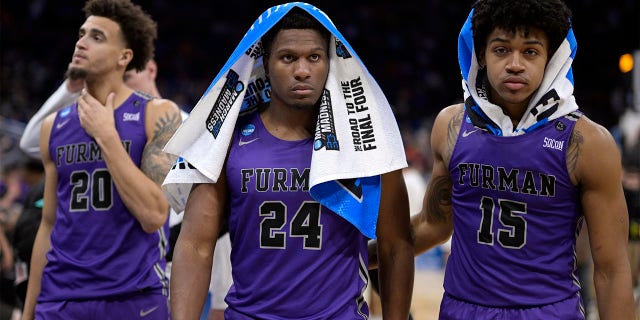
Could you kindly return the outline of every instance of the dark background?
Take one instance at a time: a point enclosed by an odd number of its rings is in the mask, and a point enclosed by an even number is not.
[[[416,127],[432,119],[439,110],[462,99],[461,80],[457,59],[457,36],[473,1],[348,1],[308,1],[326,12],[347,39],[377,80],[396,111],[398,119],[403,126]],[[133,1],[144,8],[159,24],[159,38],[156,44],[156,57],[159,67],[158,86],[163,97],[172,99],[188,111],[196,103],[254,20],[269,7],[283,2],[265,1],[177,1],[171,0]],[[0,0],[0,75],[0,116],[26,123],[63,80],[63,76],[73,51],[78,29],[85,18],[81,11],[84,1],[21,0]],[[574,14],[574,30],[578,44],[578,52],[573,67],[575,79],[575,94],[579,105],[588,116],[607,127],[613,126],[630,100],[625,92],[630,76],[621,74],[618,68],[618,57],[639,48],[640,13],[638,0],[576,0],[566,2]]]

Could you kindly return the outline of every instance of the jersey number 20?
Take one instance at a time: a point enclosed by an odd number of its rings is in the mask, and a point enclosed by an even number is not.
[[[71,191],[70,208],[70,212],[79,211],[87,211],[90,205],[95,210],[106,210],[110,209],[113,203],[113,188],[110,174],[107,169],[96,169],[90,176],[89,172],[82,170],[72,172],[70,176],[70,182],[73,186]]]

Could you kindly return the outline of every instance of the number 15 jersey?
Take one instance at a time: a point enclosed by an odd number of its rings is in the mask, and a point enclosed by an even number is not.
[[[481,305],[495,307],[519,307],[541,305],[557,302],[579,293],[580,288],[576,273],[575,246],[582,219],[578,189],[572,184],[567,167],[567,151],[572,132],[579,115],[575,113],[554,120],[533,131],[520,136],[500,137],[473,126],[465,113],[449,165],[452,181],[452,197],[454,228],[451,251],[445,273],[444,287],[447,293],[458,299]]]

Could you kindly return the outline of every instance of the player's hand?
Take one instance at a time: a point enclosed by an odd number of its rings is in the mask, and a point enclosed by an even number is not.
[[[78,112],[81,125],[88,134],[98,140],[99,138],[106,137],[113,134],[117,135],[114,118],[114,108],[113,108],[115,93],[112,92],[108,94],[106,101],[106,105],[102,105],[100,102],[87,92],[85,91],[78,99]]]
[[[14,257],[12,252],[8,251],[6,252],[2,252],[1,268],[3,272],[7,273],[13,271],[14,265]]]

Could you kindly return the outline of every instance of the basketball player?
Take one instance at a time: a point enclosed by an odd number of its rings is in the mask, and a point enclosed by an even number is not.
[[[70,76],[83,76],[76,74],[67,74],[67,78],[54,93],[50,96],[39,110],[30,120],[21,136],[20,145],[23,151],[32,157],[40,159],[40,132],[43,121],[50,114],[55,112],[72,103],[79,97],[84,86],[84,78],[71,78]],[[210,320],[222,319],[226,304],[223,299],[231,284],[231,268],[229,260],[230,246],[228,234],[223,232],[215,245],[217,250],[214,259],[210,287],[211,297],[211,309],[203,311],[209,314]],[[130,69],[124,73],[124,82],[128,87],[157,98],[161,97],[156,84],[156,79],[158,72],[158,67],[155,59],[150,59],[143,70]],[[168,228],[164,230],[169,233],[169,245],[167,253],[167,276],[170,277],[172,250],[180,230],[182,219],[182,213],[177,213],[171,209],[167,222]],[[182,121],[190,115],[181,109]],[[26,294],[27,279],[19,286],[23,286]],[[35,225],[36,231],[40,222],[39,218]],[[32,242],[36,235],[32,235]]]
[[[141,8],[127,0],[90,0],[85,5],[86,20],[81,26],[69,72],[81,74],[85,81],[85,91],[75,103],[46,118],[41,129],[41,155],[46,171],[43,215],[34,246],[24,319],[83,319],[100,318],[107,314],[111,317],[125,319],[167,319],[169,315],[167,300],[168,290],[164,258],[167,240],[163,228],[169,212],[168,204],[159,186],[175,159],[160,151],[181,122],[179,108],[170,100],[157,99],[135,92],[123,83],[124,72],[133,69],[142,70],[153,53],[153,42],[156,37],[156,24]]]
[[[317,20],[302,9],[293,8],[262,37],[265,70],[271,84],[271,101],[256,111],[239,118],[221,177],[215,184],[195,184],[188,199],[182,228],[174,254],[171,283],[171,306],[173,319],[196,319],[205,296],[211,256],[227,205],[232,249],[231,253],[233,284],[227,295],[225,319],[367,319],[368,312],[363,294],[367,276],[365,261],[367,238],[351,224],[313,199],[306,188],[292,188],[286,192],[258,191],[254,181],[243,192],[242,179],[243,171],[259,168],[278,168],[302,174],[310,168],[314,133],[318,115],[318,102],[329,74],[329,33]],[[382,175],[382,192],[377,233],[381,251],[381,288],[384,319],[408,319],[413,280],[413,256],[409,226],[408,201],[401,170]],[[286,229],[292,234],[285,244],[281,233],[270,234],[269,223],[279,227],[284,220],[290,222]],[[259,138],[245,144],[239,144],[243,132]]]
[[[572,77],[567,73],[573,57],[568,44],[572,41],[570,10],[559,0],[480,0],[474,5],[470,21],[477,65],[477,83],[464,88],[479,93],[474,97],[468,96],[465,103],[444,108],[437,117],[432,133],[434,164],[422,211],[412,222],[416,235],[415,251],[419,253],[445,241],[453,233],[451,252],[445,269],[444,294],[440,309],[440,319],[585,319],[576,266],[576,239],[583,221],[587,223],[594,264],[594,280],[600,319],[633,319],[633,306],[630,270],[626,251],[628,224],[627,210],[621,184],[621,159],[614,140],[608,131],[578,111],[572,94]],[[466,72],[465,55],[460,54],[462,73]],[[461,32],[461,41],[465,39],[469,20]],[[524,126],[526,119],[539,120],[530,126]],[[562,110],[569,110],[552,118],[548,117]],[[542,105],[550,107],[543,112],[537,112]],[[470,71],[466,81],[475,79]],[[571,90],[560,99],[560,93]],[[550,70],[559,70],[555,77]]]

